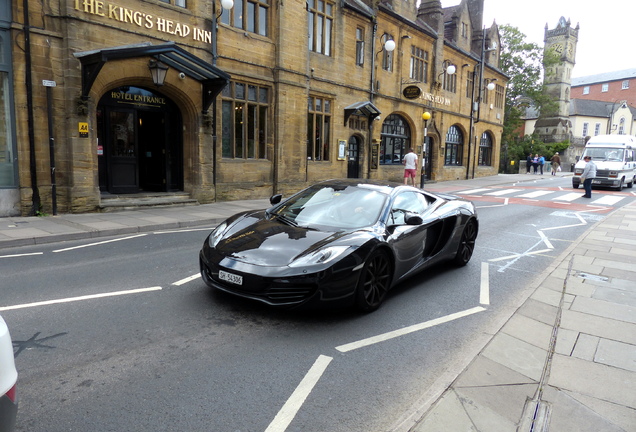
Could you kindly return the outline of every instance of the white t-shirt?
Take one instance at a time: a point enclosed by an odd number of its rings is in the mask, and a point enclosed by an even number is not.
[[[413,152],[408,152],[404,157],[405,165],[405,169],[416,169],[418,156]]]

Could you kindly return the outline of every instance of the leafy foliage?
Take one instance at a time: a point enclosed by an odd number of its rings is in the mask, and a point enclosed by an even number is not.
[[[505,112],[502,140],[501,172],[517,171],[519,168],[509,162],[514,161],[525,160],[529,152],[549,155],[568,147],[568,143],[553,143],[549,145],[543,144],[537,136],[523,136],[524,119],[522,117],[526,108],[531,106],[536,109],[546,113],[557,108],[556,100],[546,92],[543,84],[544,68],[549,73],[559,61],[559,57],[551,52],[544,56],[543,48],[534,43],[525,41],[526,35],[520,32],[518,28],[503,24],[499,29],[501,40],[500,69],[509,77],[506,93]]]

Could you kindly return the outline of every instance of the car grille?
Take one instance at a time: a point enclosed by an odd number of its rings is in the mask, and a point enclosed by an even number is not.
[[[597,170],[597,177],[609,177],[609,170]]]

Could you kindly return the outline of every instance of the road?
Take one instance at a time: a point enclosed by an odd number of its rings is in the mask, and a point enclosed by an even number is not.
[[[197,276],[197,253],[208,229],[153,233],[108,239],[76,241],[3,250],[0,257],[0,311],[12,331],[20,377],[19,431],[255,431],[386,431],[407,411],[413,409],[421,398],[442,388],[469,361],[497,323],[505,319],[524,292],[524,285],[543,270],[578,237],[614,208],[634,200],[634,192],[595,191],[593,200],[580,199],[581,191],[572,191],[568,179],[560,178],[474,190],[457,188],[453,192],[473,199],[478,207],[481,229],[474,258],[464,269],[443,266],[397,286],[381,309],[365,316],[349,310],[282,312],[209,290]]]

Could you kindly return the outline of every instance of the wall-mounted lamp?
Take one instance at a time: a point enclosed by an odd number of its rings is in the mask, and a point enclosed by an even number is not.
[[[151,59],[149,62],[148,67],[150,71],[152,78],[154,84],[158,87],[164,85],[165,79],[167,74],[168,66],[157,60]]]
[[[445,81],[446,77],[445,76],[444,81],[441,81],[441,76],[446,75],[450,76],[454,75],[457,69],[455,65],[446,62],[445,61],[443,70],[438,76],[436,82],[437,87],[440,89]]]
[[[217,18],[221,16],[224,10],[229,10],[233,8],[234,2],[233,0],[221,0],[220,5],[221,3],[221,10],[218,11],[218,13]]]
[[[494,90],[496,86],[494,82],[495,81],[497,81],[496,77],[495,79],[490,80],[490,82],[486,85],[486,89],[490,91]]]
[[[396,44],[394,40],[390,39],[384,43],[384,48],[387,52],[391,52],[395,50]]]

